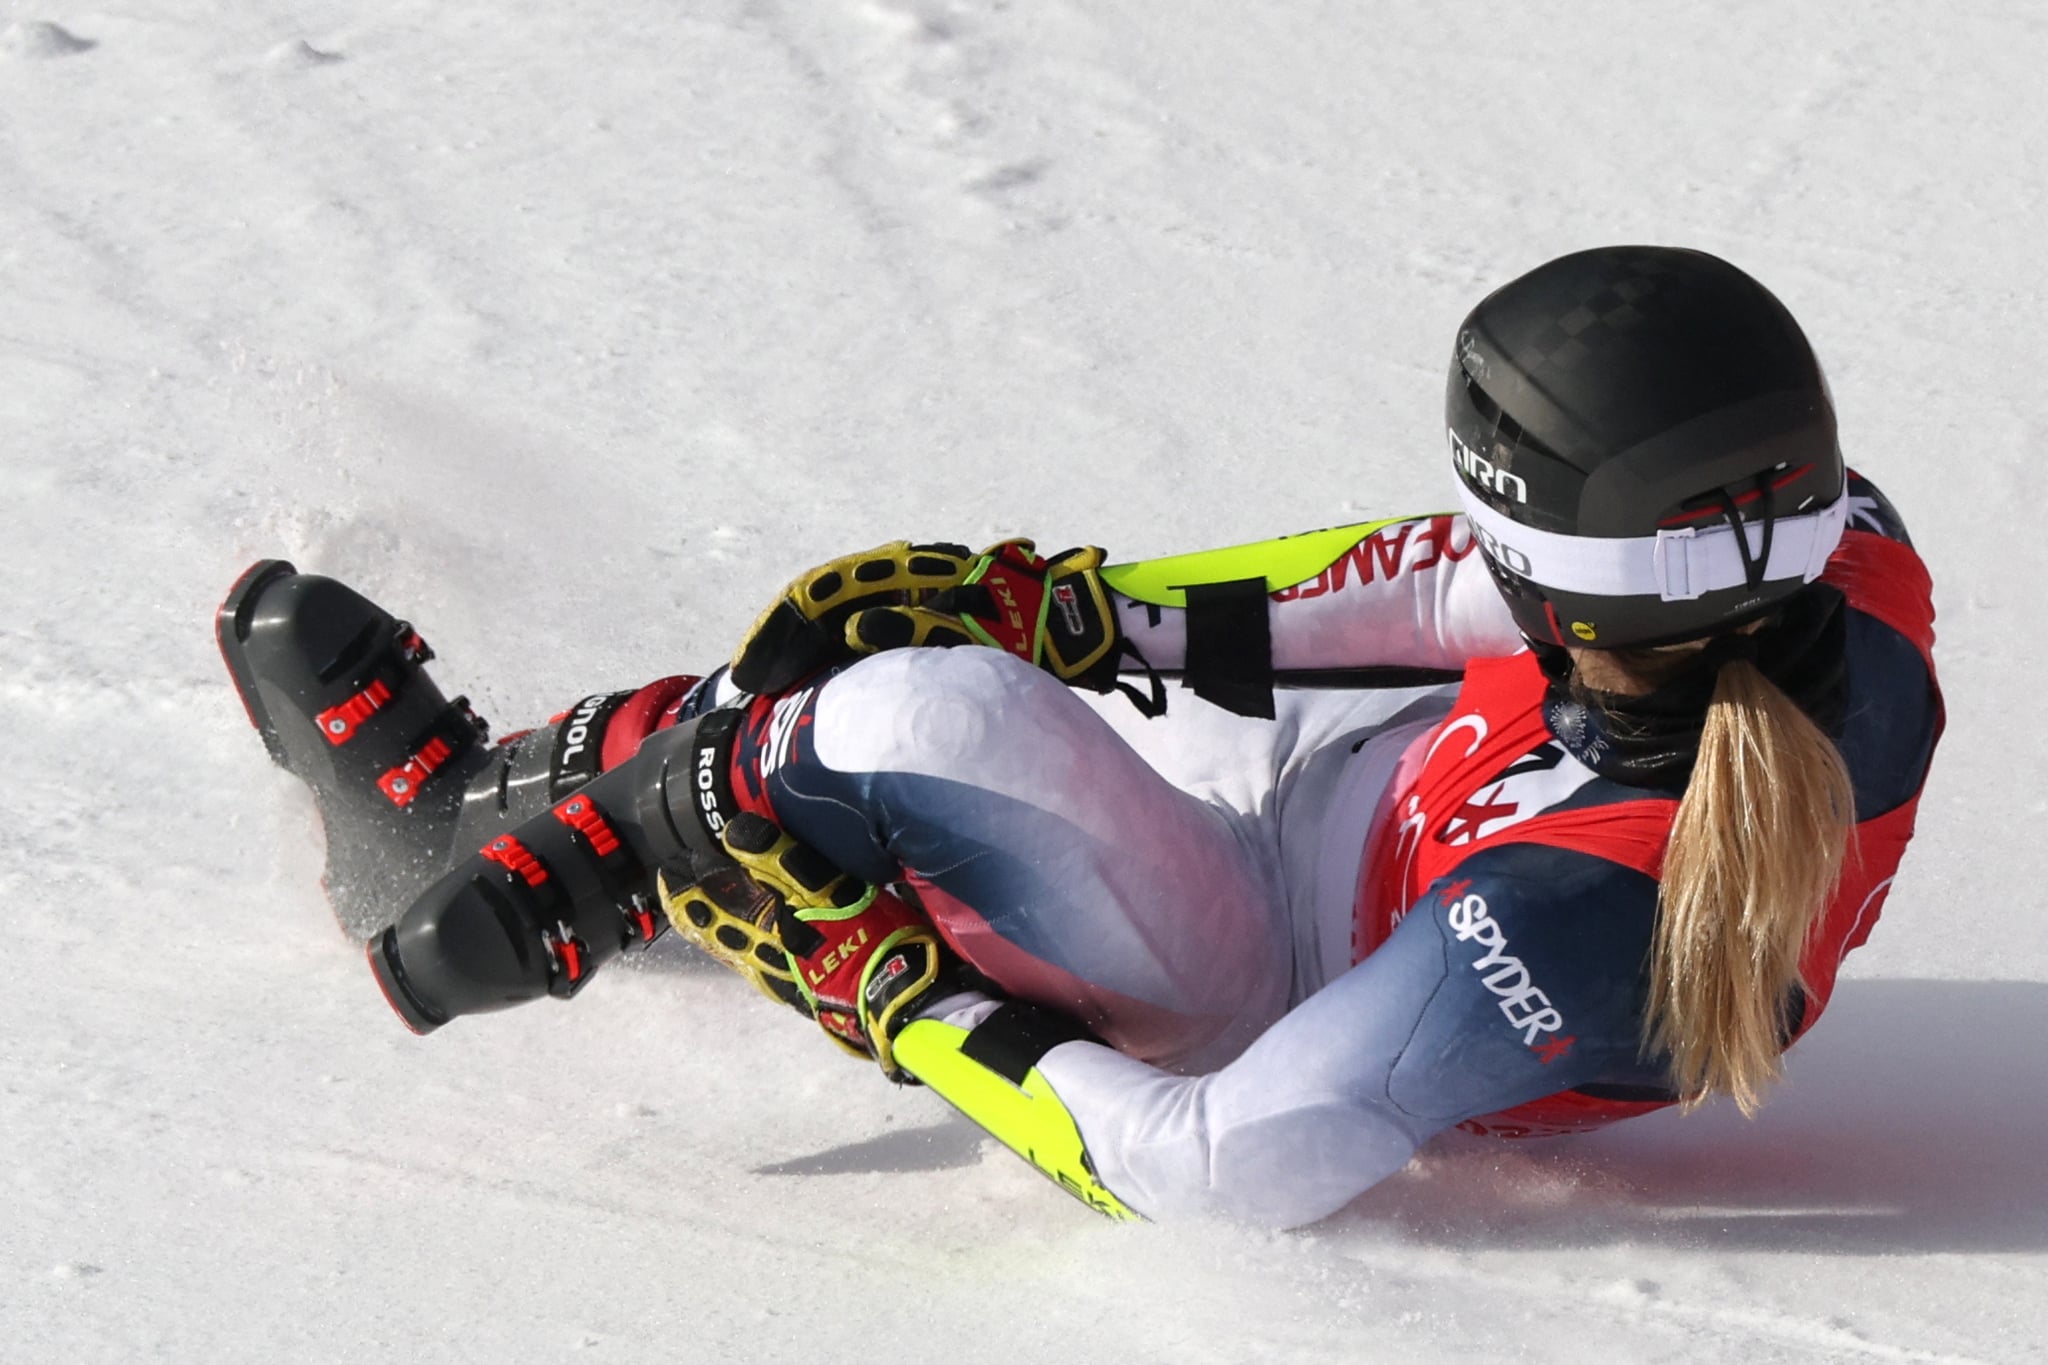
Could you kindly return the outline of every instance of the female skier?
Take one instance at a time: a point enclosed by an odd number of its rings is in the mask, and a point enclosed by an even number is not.
[[[313,785],[329,828],[329,891],[345,920],[374,933],[368,955],[389,1001],[416,1031],[543,994],[572,995],[606,956],[655,938],[659,916],[899,1080],[921,1080],[1091,1205],[1115,1216],[1223,1215],[1291,1227],[1332,1213],[1451,1126],[1508,1136],[1567,1132],[1720,1094],[1753,1113],[1791,1045],[1825,1010],[1842,958],[1870,933],[1899,862],[1941,725],[1928,575],[1884,497],[1842,463],[1825,379],[1797,323],[1758,282],[1702,252],[1636,247],[1582,252],[1544,265],[1485,298],[1458,330],[1446,420],[1463,515],[1392,519],[1227,551],[1104,568],[1100,552],[894,544],[802,575],[755,625],[726,671],[588,698],[543,729],[485,746],[480,722],[426,679],[419,636],[343,586],[268,560],[243,576],[220,613],[223,654],[272,754]]]

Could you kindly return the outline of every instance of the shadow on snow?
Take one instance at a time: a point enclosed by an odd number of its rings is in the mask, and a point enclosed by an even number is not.
[[[1415,1166],[1364,1196],[1325,1228],[1360,1222],[1391,1223],[1428,1242],[1558,1247],[1623,1241],[1694,1242],[1704,1246],[1846,1253],[2048,1251],[2048,1091],[2042,1084],[2041,1045],[2048,1032],[2048,983],[1854,979],[1841,983],[1825,1018],[1788,1058],[1788,1078],[1753,1122],[1721,1103],[1684,1118],[1671,1110],[1582,1137],[1512,1142],[1454,1134],[1434,1142]]]

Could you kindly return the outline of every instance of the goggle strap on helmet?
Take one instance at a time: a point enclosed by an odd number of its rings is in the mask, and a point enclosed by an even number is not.
[[[1588,537],[1540,530],[1519,523],[1488,506],[1460,478],[1459,491],[1468,520],[1489,559],[1504,570],[1547,590],[1602,597],[1656,597],[1666,601],[1691,601],[1711,592],[1793,579],[1812,582],[1822,574],[1845,529],[1849,508],[1846,494],[1811,512],[1769,518],[1761,525],[1716,524],[1659,530],[1653,537]],[[1753,528],[1759,543],[1749,543]]]
[[[1755,483],[1760,501],[1762,544],[1756,555],[1751,555],[1747,535],[1736,535],[1735,544],[1743,563],[1746,587],[1754,589],[1762,585],[1772,549],[1773,531],[1776,520],[1772,486],[1767,476],[1759,474]],[[1718,491],[1729,526],[1740,528],[1742,519],[1737,500],[1727,488]]]

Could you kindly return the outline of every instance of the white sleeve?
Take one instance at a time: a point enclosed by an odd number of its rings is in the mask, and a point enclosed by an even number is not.
[[[1641,1024],[1636,989],[1650,901],[1637,876],[1588,854],[1540,848],[1468,859],[1416,902],[1385,944],[1273,1024],[1227,1067],[1199,1078],[1173,1075],[1092,1042],[1064,1042],[1041,1057],[1037,1068],[1065,1108],[1105,1189],[1150,1218],[1222,1217],[1269,1226],[1297,1226],[1325,1217],[1404,1165],[1421,1143],[1467,1117],[1494,1113],[1639,1066]],[[1516,954],[1516,970],[1543,982],[1549,1028],[1571,1019],[1571,1034],[1555,1051],[1535,1045],[1530,1019],[1517,1015],[1489,974],[1496,949],[1472,942],[1455,915],[1475,902]]]
[[[1462,515],[1434,515],[1389,523],[1362,539],[1309,580],[1270,593],[1268,610],[1274,668],[1281,671],[1388,666],[1459,670],[1470,658],[1508,655],[1525,647]],[[1186,612],[1176,608],[1155,606],[1112,593],[1124,632],[1151,666],[1169,671],[1183,667],[1186,657]]]
[[[1339,1090],[1315,1093],[1261,1084],[1256,1069],[1233,1068],[1199,1077],[1173,1076],[1101,1045],[1075,1041],[1052,1049],[1038,1066],[1074,1119],[1101,1182],[1132,1208],[1157,1222],[1215,1217],[1267,1227],[1297,1227],[1321,1220],[1406,1164],[1428,1133],[1415,1131],[1406,1115]]]
[[[1431,1094],[1395,1102],[1395,1074],[1433,1003],[1459,982],[1448,976],[1441,939],[1423,915],[1420,922],[1280,1019],[1225,1068],[1203,1076],[1173,1075],[1096,1043],[1071,1041],[1049,1050],[1037,1066],[1071,1116],[1102,1184],[1139,1212],[1157,1220],[1223,1218],[1269,1227],[1297,1227],[1324,1218],[1404,1165],[1423,1142],[1458,1118]]]
[[[1263,1227],[1299,1227],[1326,1217],[1405,1164],[1419,1145],[1445,1124],[1405,1113],[1386,1101],[1384,1077],[1400,1050],[1400,1011],[1380,1015],[1398,1026],[1374,1030],[1370,1009],[1363,1020],[1349,1017],[1380,992],[1353,990],[1323,994],[1282,1020],[1231,1066],[1204,1076],[1173,1075],[1092,1040],[1061,1043],[1039,1057],[1035,1065],[1078,1131],[1098,1181],[1126,1205],[1153,1221],[1223,1218]],[[973,991],[947,996],[923,1013],[970,1032],[1000,1008],[1003,1002]],[[1420,1004],[1429,992],[1397,988],[1392,994]],[[1365,1023],[1362,1040],[1350,1025]]]

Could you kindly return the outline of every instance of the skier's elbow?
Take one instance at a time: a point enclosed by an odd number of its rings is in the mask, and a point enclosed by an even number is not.
[[[1127,1200],[1156,1221],[1222,1221],[1274,1230],[1296,1229],[1328,1218],[1408,1162],[1418,1144],[1413,1135],[1373,1107],[1348,1098],[1334,1098],[1326,1102],[1236,1124],[1210,1134],[1198,1172],[1185,1163],[1176,1170],[1153,1168],[1140,1157],[1118,1173],[1130,1187]]]

